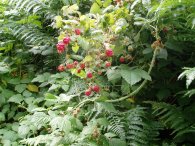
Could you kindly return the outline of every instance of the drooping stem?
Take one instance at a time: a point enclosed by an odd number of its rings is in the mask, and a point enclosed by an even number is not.
[[[148,80],[145,79],[138,88],[131,93],[125,96],[118,99],[112,100],[106,100],[105,102],[113,103],[122,101],[127,99],[128,98],[133,96],[137,94],[138,92],[139,94],[139,92],[146,84]],[[159,49],[157,47],[154,51],[152,59],[150,66],[148,70],[148,74],[151,74],[152,68],[154,67],[155,61],[157,54],[157,53]]]

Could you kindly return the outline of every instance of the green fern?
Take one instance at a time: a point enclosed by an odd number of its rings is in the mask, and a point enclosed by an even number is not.
[[[111,114],[108,118],[109,123],[110,121],[110,125],[108,127],[108,131],[111,132],[115,133],[117,136],[124,140],[126,137],[125,127],[125,123],[123,117],[121,115],[117,114]]]
[[[162,129],[162,127],[159,123],[154,121],[154,120],[149,119],[149,116],[146,111],[146,108],[137,106],[139,107],[132,109],[125,113],[118,113],[111,114],[108,118],[110,124],[108,127],[108,131],[111,132],[115,133],[121,140],[126,140],[128,144],[128,145],[132,146],[143,145],[148,145],[153,141],[157,140],[157,136],[159,135],[159,129]],[[150,135],[150,137],[147,136]]]
[[[50,45],[50,43],[52,40],[53,39],[44,33],[40,32],[40,30],[33,27],[27,26],[29,27],[25,26],[20,26],[20,25],[18,26],[13,29],[13,33],[15,37],[23,41],[28,45],[39,44],[37,45],[45,44]]]
[[[194,4],[195,4],[195,1],[193,0],[163,0],[159,3],[161,4],[154,5],[151,9],[149,13],[150,14],[154,13],[155,11],[155,14],[159,17],[161,17],[166,14],[166,12],[171,10],[172,9],[182,5],[191,6]]]
[[[24,46],[25,45],[31,48],[29,51],[35,54],[39,54],[46,55],[53,53],[53,44],[55,44],[55,43],[54,39],[47,34],[40,31],[40,29],[33,27],[29,26],[25,26],[17,25],[12,31],[12,33],[16,38],[22,42],[24,42]]]
[[[151,103],[154,111],[153,112],[154,115],[159,118],[160,121],[167,127],[173,129],[172,135],[173,133],[175,136],[175,138],[180,136],[186,133],[188,133],[195,132],[195,129],[192,124],[187,121],[184,116],[181,108],[177,108],[176,106],[165,103],[153,102],[149,102],[147,103]]]
[[[62,137],[59,135],[55,136],[54,134],[48,134],[46,135],[40,135],[34,138],[30,138],[26,139],[20,141],[21,143],[30,145],[31,146],[36,146],[40,144],[46,144],[46,146],[55,146],[61,141]]]
[[[190,89],[192,90],[187,90],[184,95],[184,97],[190,97],[195,94],[195,89]]]
[[[50,121],[49,125],[50,124],[53,131],[57,130],[58,128],[60,131],[64,131],[65,133],[69,133],[71,129],[71,125],[70,118],[67,116],[62,117],[58,116],[54,118]]]
[[[149,120],[147,113],[146,108],[137,106],[139,107],[137,107],[135,108],[129,111],[128,110],[127,121],[127,125],[128,129],[127,134],[127,139],[130,146],[143,145],[149,145],[150,142],[156,140],[156,138],[159,134],[158,130],[162,128],[161,127],[158,123],[154,122],[151,120]],[[147,136],[150,135],[150,137]]]
[[[57,13],[51,9],[51,7],[45,4],[43,1],[39,0],[9,0],[9,5],[13,6],[13,8],[19,10],[23,10],[28,13],[44,14],[45,18],[49,19],[53,19],[56,15]]]
[[[186,85],[188,89],[189,86],[195,78],[195,67],[193,68],[186,68],[188,67],[184,68],[185,71],[179,75],[178,79],[182,79],[185,75],[186,77]]]

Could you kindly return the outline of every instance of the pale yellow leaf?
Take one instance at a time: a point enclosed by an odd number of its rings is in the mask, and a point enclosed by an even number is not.
[[[37,86],[32,84],[29,84],[27,87],[28,90],[32,92],[39,92],[39,90]]]
[[[72,49],[74,53],[77,53],[79,49],[79,47],[77,43],[73,46],[72,45]]]
[[[89,62],[93,60],[93,58],[89,55],[87,55],[84,59],[83,61],[85,62]]]

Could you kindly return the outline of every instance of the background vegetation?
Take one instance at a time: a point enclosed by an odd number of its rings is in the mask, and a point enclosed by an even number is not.
[[[195,145],[195,102],[194,98],[195,91],[194,87],[195,71],[195,0],[190,0],[73,0],[0,0],[0,145],[5,146],[39,145],[54,146],[161,146],[177,145],[190,146]],[[66,38],[66,44],[61,51],[58,45],[64,45],[63,39]]]

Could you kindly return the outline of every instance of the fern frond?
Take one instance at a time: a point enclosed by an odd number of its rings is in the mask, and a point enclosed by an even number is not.
[[[19,26],[21,25],[17,26],[13,29],[13,33],[15,37],[23,41],[28,45],[36,45],[34,44],[41,45],[46,44],[50,45],[52,40],[52,37],[50,37],[44,33],[43,33],[38,29],[33,27],[27,26]]]
[[[69,133],[71,129],[71,124],[70,119],[66,116],[62,117],[58,116],[54,118],[50,121],[49,125],[50,124],[53,131],[57,130],[58,128],[60,131],[64,131],[65,133]]]
[[[39,129],[47,124],[51,119],[52,118],[48,115],[47,115],[43,112],[37,112],[35,113],[31,116],[29,118],[30,122],[34,125]]]
[[[191,89],[193,90],[187,90],[185,94],[184,93],[184,97],[190,97],[195,94],[195,89]]]
[[[36,146],[40,144],[46,144],[46,146],[55,146],[61,141],[62,137],[58,135],[59,136],[56,136],[52,134],[49,134],[45,135],[40,135],[36,137],[32,138],[28,138],[20,141],[21,143],[30,145],[31,146]]]
[[[178,79],[181,79],[186,76],[186,85],[188,89],[189,86],[195,78],[195,67],[193,68],[186,68],[188,67],[184,68],[185,72],[184,70],[179,76]]]
[[[29,26],[25,26],[17,25],[17,26],[13,28],[12,33],[17,39],[25,43],[23,44],[31,48],[29,51],[35,54],[39,54],[46,55],[53,53],[53,44],[55,44],[55,40],[47,34],[40,31],[40,29],[33,27]]]
[[[28,13],[33,13],[44,14],[45,18],[50,19],[54,18],[56,15],[55,11],[52,11],[52,9],[50,7],[40,0],[9,0],[9,4],[11,7],[12,5],[14,9],[19,10],[23,10]]]
[[[125,128],[125,124],[124,119],[120,116],[116,114],[112,114],[108,117],[108,121],[110,122],[110,126],[109,124],[108,129],[109,132],[113,132],[114,133],[122,139],[124,140],[126,136]]]
[[[147,102],[150,103],[151,103],[154,111],[153,114],[157,117],[158,117],[161,122],[169,128],[174,129],[172,133],[173,134],[175,134],[175,138],[184,134],[184,133],[188,133],[195,132],[195,129],[191,127],[191,123],[190,123],[187,121],[186,121],[181,109],[173,105],[172,105],[165,103],[151,102]]]
[[[147,116],[146,108],[137,106],[139,107],[137,107],[135,108],[129,111],[128,110],[127,121],[127,125],[128,129],[127,134],[127,139],[129,143],[129,145],[133,146],[136,145],[148,145],[151,141],[155,140],[158,135],[159,135],[158,131],[160,128],[159,124],[158,124],[153,121],[148,119],[148,114]],[[150,137],[147,136],[150,135]]]

